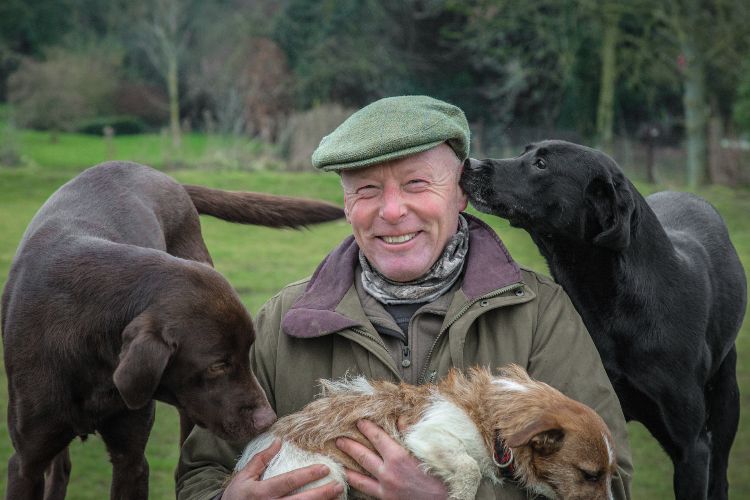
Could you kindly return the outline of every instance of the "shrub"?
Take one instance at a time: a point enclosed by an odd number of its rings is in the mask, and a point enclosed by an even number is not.
[[[130,135],[144,133],[147,129],[145,123],[136,117],[128,116],[112,116],[110,117],[97,117],[93,119],[84,121],[80,123],[76,130],[77,132],[97,136],[103,135],[103,129],[107,126],[111,127],[116,135]]]
[[[337,104],[324,104],[307,111],[292,114],[282,131],[279,143],[282,155],[286,161],[286,171],[296,171],[311,170],[311,156],[322,138],[331,132],[356,110],[345,108]]]
[[[18,70],[9,77],[8,99],[15,107],[18,126],[46,129],[69,131],[74,130],[81,121],[98,115],[111,113],[112,96],[116,87],[119,62],[117,57],[94,51],[84,51],[78,52],[62,49],[49,51],[45,60],[23,59]]]

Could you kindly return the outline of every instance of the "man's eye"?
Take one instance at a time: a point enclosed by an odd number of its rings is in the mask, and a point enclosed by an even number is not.
[[[410,188],[419,188],[423,187],[427,185],[427,181],[423,179],[414,179],[407,182],[407,186]]]
[[[371,185],[364,185],[366,186],[359,187],[356,191],[357,194],[366,196],[370,196],[376,194],[378,189],[377,186]]]

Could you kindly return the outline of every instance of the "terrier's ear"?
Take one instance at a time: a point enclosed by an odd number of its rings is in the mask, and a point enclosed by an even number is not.
[[[563,430],[554,417],[546,415],[534,420],[525,427],[505,439],[507,446],[514,447],[529,446],[540,454],[545,456],[553,453],[559,450],[562,446],[564,440],[565,434]]]
[[[544,431],[536,435],[530,440],[529,445],[542,456],[547,456],[552,454],[561,449],[566,435],[562,429],[549,429],[551,430]]]

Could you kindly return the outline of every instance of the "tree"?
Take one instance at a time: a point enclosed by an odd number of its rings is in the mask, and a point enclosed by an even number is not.
[[[329,0],[321,2],[311,2],[304,0],[287,0],[279,12],[271,36],[286,53],[296,81],[294,91],[298,107],[307,108],[323,102],[336,102],[357,107],[383,95],[402,93],[408,87],[407,82],[413,69],[407,53],[403,49],[406,32],[402,26],[410,20],[410,7],[408,2],[381,2],[374,0]]]
[[[611,154],[613,148],[614,110],[617,75],[617,47],[620,30],[619,25],[621,14],[619,7],[619,2],[604,2],[601,6],[600,14],[603,26],[603,32],[601,54],[601,72],[596,120],[596,135],[599,147]]]
[[[191,27],[192,16],[190,11],[191,3],[181,0],[156,0],[150,10],[150,18],[146,21],[142,22],[139,29],[140,46],[157,72],[161,75],[166,85],[169,104],[169,126],[172,145],[175,150],[179,150],[181,143],[179,83],[180,70],[192,32]]]
[[[727,83],[735,89],[740,76],[738,72],[750,42],[750,34],[747,29],[750,18],[750,9],[744,0],[661,0],[654,14],[662,23],[668,39],[680,50],[675,65],[682,80],[687,157],[687,184],[692,188],[703,182],[711,180],[708,168],[708,122],[712,111],[711,100],[720,101],[726,99],[726,95],[721,95]],[[710,78],[713,85],[709,86],[709,75],[721,74],[724,86],[715,78]]]

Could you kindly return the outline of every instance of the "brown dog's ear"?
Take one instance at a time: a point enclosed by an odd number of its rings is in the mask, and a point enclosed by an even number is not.
[[[595,245],[618,251],[627,248],[630,243],[631,219],[634,208],[633,198],[630,189],[624,179],[606,179],[599,177],[591,181],[586,189],[586,198],[593,210],[593,215],[601,228],[601,232],[592,238]]]
[[[551,454],[559,450],[562,446],[565,436],[564,432],[555,419],[550,416],[543,416],[534,420],[524,428],[505,439],[507,446],[512,447],[530,446],[537,452],[544,456]]]
[[[123,342],[120,354],[120,361],[114,373],[113,378],[115,385],[129,409],[137,409],[146,405],[152,398],[159,384],[161,377],[173,351],[161,338],[157,327],[148,312],[144,312],[131,321],[123,331],[122,336]]]

